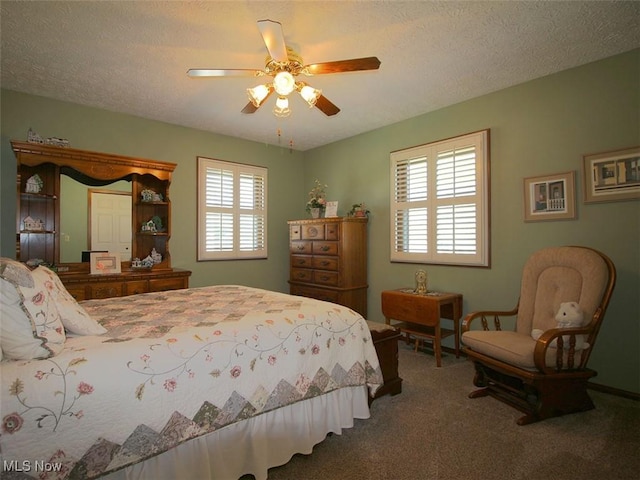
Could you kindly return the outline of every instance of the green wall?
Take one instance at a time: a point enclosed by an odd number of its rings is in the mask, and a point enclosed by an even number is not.
[[[172,266],[193,271],[190,286],[202,286],[212,284],[240,284],[288,292],[288,233],[286,221],[305,212],[297,206],[305,195],[303,177],[303,153],[267,145],[135,117],[24,94],[2,89],[0,100],[2,129],[0,146],[2,191],[0,208],[2,229],[0,247],[3,256],[15,256],[15,185],[16,163],[10,144],[11,139],[26,140],[29,127],[45,138],[54,136],[68,139],[74,148],[146,158],[177,163],[170,189],[173,227],[170,243]],[[196,177],[197,155],[267,167],[270,190],[268,194],[268,259],[218,262],[196,262]]]
[[[381,290],[412,285],[416,264],[392,264],[389,260],[389,152],[490,127],[491,131],[491,224],[492,264],[490,269],[427,265],[430,288],[460,292],[464,295],[464,313],[477,309],[513,307],[517,300],[522,265],[532,252],[547,245],[586,244],[608,253],[618,268],[618,283],[589,365],[600,373],[595,382],[640,394],[640,202],[632,201],[585,205],[582,200],[582,155],[640,145],[640,49],[513,87],[306,152],[292,152],[276,147],[4,90],[1,97],[1,253],[6,256],[14,255],[15,201],[15,160],[8,140],[25,138],[30,127],[45,137],[54,136],[70,139],[72,147],[174,162],[178,164],[171,190],[174,218],[171,246],[173,266],[193,270],[191,286],[225,283],[238,283],[287,292],[288,253],[286,220],[303,217],[307,193],[316,178],[328,186],[328,199],[340,201],[339,213],[344,214],[352,203],[364,201],[372,212],[369,225],[369,318],[383,322],[379,300]],[[196,159],[199,155],[269,167],[269,259],[234,262],[196,262]],[[577,172],[577,220],[528,223],[523,222],[523,178],[570,171]]]
[[[617,285],[589,364],[599,373],[594,382],[634,392],[640,391],[640,200],[584,205],[582,155],[640,145],[640,49],[631,52],[503,90],[307,152],[305,158],[305,183],[309,191],[315,178],[328,185],[328,200],[339,200],[343,214],[351,203],[365,201],[372,212],[369,224],[369,318],[381,321],[380,291],[414,284],[414,273],[420,265],[390,263],[389,174],[389,152],[487,128],[491,128],[491,234],[492,260],[490,269],[443,266],[426,266],[430,288],[464,294],[464,313],[482,309],[509,309],[517,303],[521,269],[527,257],[534,251],[546,246],[571,244],[592,246],[608,254],[617,266]],[[523,178],[565,172],[576,171],[578,220],[524,223]]]

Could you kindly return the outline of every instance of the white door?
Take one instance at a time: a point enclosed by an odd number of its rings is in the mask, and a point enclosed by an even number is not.
[[[99,192],[91,191],[90,206],[91,240],[90,245],[91,251],[100,251],[119,252],[121,261],[131,261],[131,248],[132,232],[131,228],[132,198],[130,193],[117,191],[109,192],[103,190]]]

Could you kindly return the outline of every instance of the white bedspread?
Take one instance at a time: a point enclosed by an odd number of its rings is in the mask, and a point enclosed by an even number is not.
[[[350,309],[330,303],[252,288],[224,285],[83,302],[85,309],[109,331],[106,335],[68,338],[63,352],[47,360],[2,361],[0,408],[3,423],[0,441],[4,476],[25,474],[42,478],[93,478],[164,452],[183,442],[253,416],[347,386],[367,385],[372,393],[383,383],[377,357],[365,319]]]

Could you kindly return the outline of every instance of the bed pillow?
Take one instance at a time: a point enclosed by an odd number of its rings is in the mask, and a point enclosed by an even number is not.
[[[51,296],[56,304],[61,316],[61,320],[67,332],[79,335],[100,335],[106,333],[106,329],[93,319],[65,288],[57,274],[44,266],[40,266],[32,272],[33,276],[41,280],[46,286]]]
[[[2,318],[0,322],[0,344],[4,354],[7,358],[24,360],[39,358],[48,358],[58,353],[64,348],[65,334],[59,311],[52,298],[46,285],[23,264],[14,260],[6,258],[0,258],[0,307],[2,311]]]

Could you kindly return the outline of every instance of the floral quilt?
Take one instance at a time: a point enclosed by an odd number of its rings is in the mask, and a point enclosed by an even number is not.
[[[227,285],[155,293],[83,302],[84,309],[109,331],[101,336],[69,336],[61,353],[45,360],[2,361],[0,411],[2,422],[0,441],[3,478],[94,478],[162,453],[181,443],[244,419],[346,386],[367,385],[372,394],[382,383],[382,375],[367,324],[359,314],[340,305],[248,287]]]

